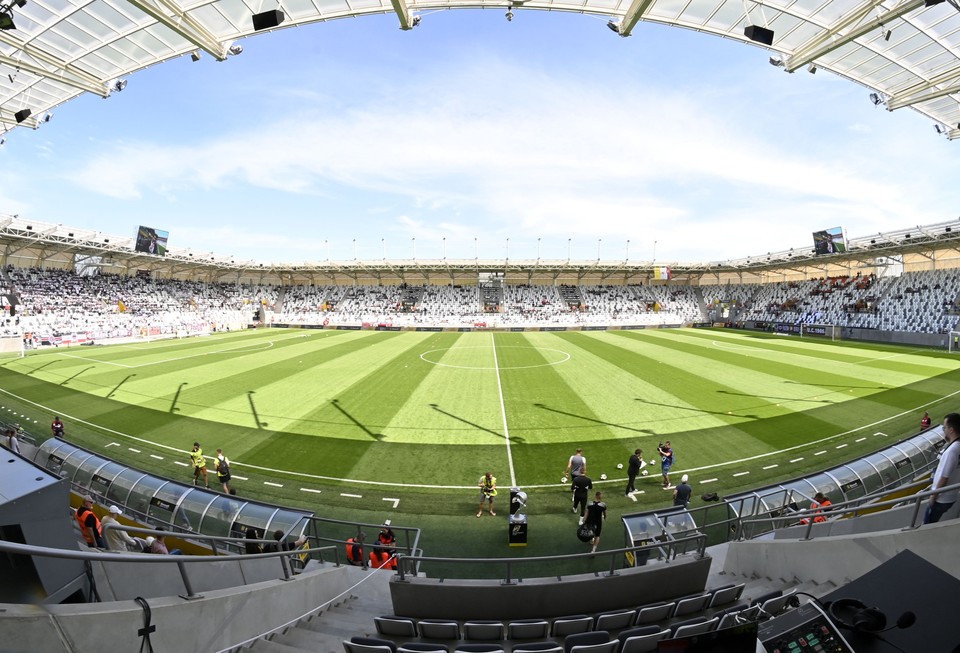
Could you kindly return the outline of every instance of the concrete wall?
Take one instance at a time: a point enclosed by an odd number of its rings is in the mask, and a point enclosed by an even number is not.
[[[787,583],[795,579],[801,583],[812,582],[820,583],[831,582],[839,586],[855,579],[904,550],[910,550],[954,576],[960,579],[960,558],[956,551],[956,543],[960,537],[960,520],[954,519],[906,531],[898,529],[879,532],[818,538],[811,540],[757,540],[729,543],[724,566],[724,572],[777,579]]]
[[[150,635],[153,650],[209,653],[222,650],[294,619],[341,595],[352,585],[351,573],[370,573],[346,567],[324,567],[314,571],[305,572],[288,581],[275,580],[254,585],[204,593],[203,598],[189,601],[176,595],[149,600],[155,632]],[[144,611],[134,600],[91,604],[36,605],[0,604],[0,649],[6,653],[88,653],[92,651],[139,651],[142,643],[136,632],[144,626]]]
[[[679,558],[669,563],[620,570],[613,576],[590,574],[561,577],[527,579],[512,585],[502,585],[499,580],[443,580],[407,577],[403,582],[394,577],[390,586],[395,614],[419,618],[474,619],[490,619],[505,620],[527,618],[544,618],[588,612],[599,612],[644,604],[700,592],[705,589],[712,559],[707,556],[703,558]]]

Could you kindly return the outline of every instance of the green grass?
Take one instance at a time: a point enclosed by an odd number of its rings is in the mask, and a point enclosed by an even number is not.
[[[32,430],[45,438],[52,413],[64,416],[68,438],[126,463],[183,481],[188,478],[186,450],[198,439],[208,454],[220,447],[230,456],[242,495],[313,509],[323,515],[376,522],[389,515],[398,524],[423,526],[428,553],[539,554],[582,550],[573,536],[568,491],[559,482],[569,454],[582,445],[594,482],[605,472],[611,516],[669,504],[669,494],[659,489],[657,469],[639,485],[646,491],[635,504],[622,496],[625,473],[616,469],[639,446],[650,461],[660,440],[670,439],[678,456],[674,476],[689,472],[696,489],[729,494],[826,467],[886,446],[892,439],[915,433],[923,409],[937,417],[955,408],[960,360],[944,353],[882,345],[780,337],[720,330],[655,330],[594,332],[428,333],[267,329],[199,338],[117,346],[60,348],[2,360],[0,367],[0,406],[38,422]],[[504,490],[514,483],[530,492],[531,547],[506,551],[505,528],[474,518],[476,479],[489,468]],[[622,535],[613,521],[604,547],[619,545]]]

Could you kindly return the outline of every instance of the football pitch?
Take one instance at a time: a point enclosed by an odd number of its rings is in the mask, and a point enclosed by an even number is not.
[[[492,470],[501,489],[517,486],[532,494],[528,512],[542,514],[538,529],[569,528],[569,486],[560,482],[570,454],[582,446],[597,489],[604,490],[614,519],[623,513],[670,505],[670,493],[661,490],[657,443],[670,439],[676,454],[673,480],[688,472],[696,493],[730,494],[823,469],[883,447],[918,430],[921,413],[928,409],[936,422],[957,407],[960,359],[945,352],[712,329],[659,329],[623,331],[492,333],[439,333],[282,329],[262,329],[196,338],[120,345],[50,349],[0,361],[0,406],[27,419],[28,430],[46,438],[53,413],[65,419],[67,439],[135,467],[185,482],[191,478],[187,453],[196,439],[210,456],[219,446],[231,460],[240,496],[311,508],[322,515],[376,523],[389,516],[399,524],[433,527],[434,532],[457,533],[476,510],[478,478]],[[635,448],[643,449],[650,476],[638,479],[636,501],[623,496],[626,461]],[[475,552],[485,553],[482,537]]]

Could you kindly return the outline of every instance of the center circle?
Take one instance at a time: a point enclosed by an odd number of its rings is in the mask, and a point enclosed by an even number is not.
[[[487,346],[468,346],[453,348],[444,348],[429,350],[421,353],[419,357],[426,362],[435,365],[454,369],[477,370],[507,370],[528,369],[558,365],[569,361],[571,357],[569,353],[557,349],[512,345],[493,347]],[[561,356],[559,360],[533,365],[519,366],[477,366],[455,365],[430,359],[427,355],[439,352],[445,352],[453,350],[464,350],[467,349],[484,349],[488,350],[515,349],[531,349],[541,352],[552,352]]]

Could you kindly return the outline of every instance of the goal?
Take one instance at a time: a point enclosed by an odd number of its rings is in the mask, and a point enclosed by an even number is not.
[[[842,338],[841,327],[837,325],[800,324],[800,337],[815,336],[828,338],[832,340],[836,340]]]
[[[956,353],[960,348],[960,331],[950,331],[948,337],[948,351],[952,353]]]

